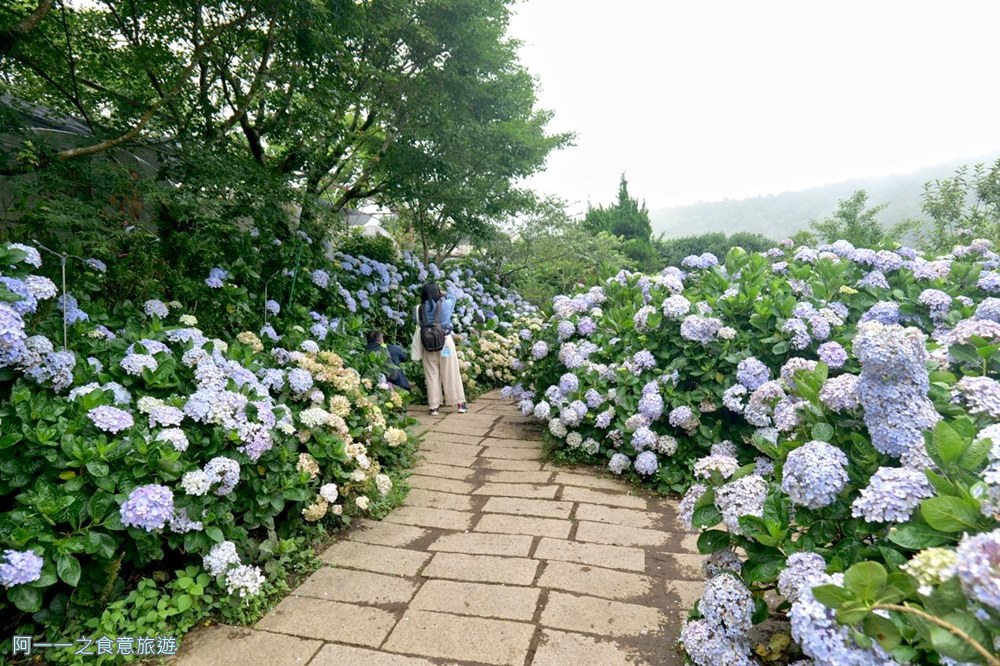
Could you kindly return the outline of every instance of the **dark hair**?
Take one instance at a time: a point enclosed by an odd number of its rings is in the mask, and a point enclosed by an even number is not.
[[[383,339],[383,335],[382,331],[376,329],[369,331],[366,335],[367,343],[370,344],[377,342],[381,342]]]
[[[441,297],[441,291],[438,285],[432,282],[428,282],[423,286],[421,294],[421,299],[423,303],[430,301],[438,301]]]

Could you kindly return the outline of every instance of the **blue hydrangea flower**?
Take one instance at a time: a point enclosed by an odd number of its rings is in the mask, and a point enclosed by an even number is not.
[[[0,584],[8,588],[18,585],[32,583],[40,578],[44,562],[43,558],[32,551],[16,551],[12,549],[5,549],[3,560],[0,564]]]
[[[609,470],[614,474],[619,475],[629,468],[631,464],[630,459],[625,454],[619,453],[615,453],[610,460],[608,466]]]
[[[750,656],[750,644],[746,638],[732,639],[723,634],[721,628],[706,619],[699,619],[686,622],[681,631],[680,642],[691,661],[697,666],[752,666],[755,662]]]
[[[708,622],[719,629],[721,634],[732,639],[745,637],[753,625],[752,618],[754,607],[753,597],[743,582],[735,576],[728,573],[722,573],[708,580],[698,607],[701,613]]]
[[[144,302],[144,311],[148,317],[166,318],[169,314],[169,310],[161,300],[151,299]]]
[[[820,345],[817,351],[819,357],[830,369],[839,369],[847,362],[848,358],[847,352],[838,342],[830,341]]]
[[[205,283],[208,286],[213,289],[222,288],[225,280],[229,279],[230,275],[227,271],[219,267],[215,267],[210,270],[208,278],[206,278]]]
[[[810,441],[789,453],[783,468],[782,489],[795,503],[813,509],[831,505],[849,481],[846,469],[848,462],[846,455],[839,449],[825,442],[819,441]]]
[[[785,563],[785,567],[779,575],[777,585],[779,593],[790,602],[795,602],[804,591],[821,582],[826,580],[826,563],[821,555],[810,552],[800,552],[789,555]]]
[[[737,381],[748,389],[753,391],[770,379],[770,369],[763,363],[754,357],[750,357],[739,362],[737,369]]]
[[[548,355],[549,351],[548,346],[544,341],[537,341],[532,347],[531,354],[532,352],[532,357],[536,360],[540,360]]]
[[[655,453],[649,450],[640,452],[634,462],[634,468],[637,473],[643,476],[649,476],[655,473],[659,466],[657,457]]]
[[[128,498],[120,507],[121,520],[123,525],[137,527],[149,532],[163,528],[174,515],[174,499],[171,490],[163,485],[153,484],[136,487],[130,494]]]
[[[956,551],[958,559],[955,569],[965,591],[969,598],[995,610],[1000,610],[1000,528],[987,533],[964,536]]]
[[[134,424],[134,419],[130,413],[124,410],[114,407],[106,405],[101,405],[88,411],[88,416],[94,425],[103,431],[115,434],[132,427]]]
[[[887,325],[899,324],[901,319],[899,304],[893,301],[882,301],[875,304],[861,316],[859,323],[874,321]]]
[[[880,467],[870,479],[867,487],[861,490],[860,496],[852,503],[852,516],[862,517],[868,522],[903,522],[909,519],[922,500],[933,496],[934,491],[924,472],[906,468]]]

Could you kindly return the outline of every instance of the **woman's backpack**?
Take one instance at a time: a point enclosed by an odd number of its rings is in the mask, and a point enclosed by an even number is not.
[[[426,310],[423,303],[420,305],[419,310],[420,318],[419,322],[420,328],[420,338],[422,346],[425,351],[432,352],[440,351],[444,348],[446,339],[446,333],[440,325],[441,301],[436,301],[434,322],[427,322]]]

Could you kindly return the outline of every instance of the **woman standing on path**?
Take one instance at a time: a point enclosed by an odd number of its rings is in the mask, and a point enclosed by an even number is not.
[[[425,374],[427,400],[431,415],[438,415],[443,389],[445,405],[456,405],[458,413],[468,412],[452,330],[452,316],[455,304],[455,298],[442,292],[436,283],[427,283],[422,287],[421,304],[416,308],[415,316],[417,324],[411,347],[411,358],[421,358]]]

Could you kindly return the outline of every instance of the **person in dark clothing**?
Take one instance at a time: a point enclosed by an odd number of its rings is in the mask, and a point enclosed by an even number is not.
[[[393,344],[385,345],[384,336],[380,330],[372,330],[366,335],[367,342],[366,351],[371,352],[377,352],[384,353],[388,358],[390,367],[386,373],[387,381],[396,386],[405,390],[410,390],[411,386],[400,366],[404,362],[409,360],[408,354],[398,345]]]

